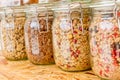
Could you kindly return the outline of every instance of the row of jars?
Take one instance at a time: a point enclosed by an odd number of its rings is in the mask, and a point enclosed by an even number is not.
[[[119,80],[120,78],[119,76],[120,72],[120,30],[119,32],[120,25],[119,18],[120,14],[119,10],[120,10],[116,2],[111,1],[107,1],[107,2],[98,3],[90,6],[90,8],[89,9],[86,5],[82,5],[79,3],[68,3],[64,2],[60,4],[52,5],[51,4],[42,6],[38,5],[33,5],[25,7],[18,7],[14,8],[10,7],[11,8],[5,8],[1,9],[0,16],[0,25],[1,31],[0,35],[2,47],[2,50],[3,56],[10,60],[21,60],[26,59],[28,58],[32,63],[37,64],[52,64],[54,63],[63,70],[68,71],[80,71],[90,69],[91,66],[95,74],[102,78],[115,80]],[[54,5],[54,8],[49,7]]]

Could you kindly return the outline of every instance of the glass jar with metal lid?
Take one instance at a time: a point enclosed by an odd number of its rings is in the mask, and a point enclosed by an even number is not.
[[[2,28],[1,31],[2,29],[2,50],[4,57],[5,57],[10,60],[20,60],[27,59],[27,57],[25,49],[24,33],[24,24],[26,19],[25,16],[24,7],[6,7],[8,8],[4,8],[4,14],[2,18],[1,24]]]
[[[103,1],[99,3],[95,3],[91,5],[93,12],[93,16],[90,28],[90,40],[91,56],[91,61],[92,69],[99,77],[112,80],[119,80],[120,78],[119,76],[120,72],[119,70],[120,66],[120,28],[119,19],[120,15],[117,13],[119,13],[119,9],[115,1]]]
[[[35,5],[33,7],[33,5],[29,7],[28,6],[29,10],[27,10],[27,19],[25,25],[25,34],[26,48],[28,56],[28,58],[32,63],[37,64],[43,64],[41,65],[48,64],[53,64],[54,62],[53,53],[52,38],[52,28],[51,30],[52,26],[51,28],[53,21],[53,12],[46,7]]]
[[[89,48],[88,31],[84,29],[83,20],[83,14],[82,9],[80,3],[72,3],[64,2],[62,3],[57,5],[54,10],[55,14],[54,14],[55,16],[53,25],[52,29],[53,37],[54,56],[56,65],[62,69],[62,70],[69,71],[78,71],[85,70],[90,68],[89,49]]]

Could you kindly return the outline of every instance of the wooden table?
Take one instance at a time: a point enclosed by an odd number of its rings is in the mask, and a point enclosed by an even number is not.
[[[2,57],[0,57],[0,80],[100,80],[100,78],[99,78],[95,75],[94,75],[92,71],[76,72],[67,72],[63,71],[55,65],[35,65],[29,62],[28,60],[24,61],[9,61]]]

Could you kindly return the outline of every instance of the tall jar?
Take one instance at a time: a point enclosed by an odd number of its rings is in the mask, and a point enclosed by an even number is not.
[[[110,1],[108,2],[102,2],[102,4],[100,4],[98,3],[90,7],[94,8],[93,9],[93,19],[89,31],[90,29],[90,40],[91,56],[91,61],[92,69],[99,77],[112,80],[120,80],[119,73],[120,75],[120,29],[119,18],[120,16],[118,12],[118,8],[114,1]],[[106,4],[103,4],[104,3]]]
[[[1,24],[2,26],[2,30],[1,28],[2,32],[2,50],[4,57],[10,60],[20,60],[27,59],[27,57],[25,49],[24,33],[24,28],[25,18],[26,20],[25,15],[24,9],[23,7],[19,7],[15,8],[16,7],[12,8],[7,8],[3,9],[5,10],[5,13],[3,17],[2,18]]]
[[[79,71],[86,70],[90,68],[90,60],[89,56],[90,53],[89,48],[88,31],[84,29],[83,22],[83,15],[81,5],[78,3],[65,3],[65,2],[62,4],[58,4],[58,6],[54,9],[55,15],[55,17],[52,29],[53,37],[54,56],[56,65],[62,69],[62,70],[69,71]]]
[[[28,56],[28,59],[34,64],[43,64],[41,65],[48,64],[52,64],[54,63],[53,52],[52,37],[52,28],[51,30],[52,26],[51,28],[53,21],[53,12],[51,15],[51,12],[46,8],[48,7],[38,7],[40,6],[34,7],[36,6],[32,7],[32,5],[29,10],[27,12],[27,19],[25,25],[25,34],[26,48]]]

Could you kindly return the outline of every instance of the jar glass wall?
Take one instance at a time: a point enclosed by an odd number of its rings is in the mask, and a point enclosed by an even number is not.
[[[25,16],[24,8],[22,7],[10,8],[8,7],[4,9],[5,11],[3,16],[2,19],[1,23],[2,27],[2,50],[4,57],[5,57],[10,60],[22,60],[27,58],[27,57],[25,49],[24,33],[24,24],[26,19]]]
[[[0,57],[2,54],[2,29],[1,31],[2,27],[2,23],[1,22],[4,15],[4,9],[0,9]]]
[[[91,56],[91,60],[92,68],[96,75],[97,74],[99,77],[103,78],[113,80],[119,80],[117,76],[119,76],[120,72],[116,69],[119,69],[120,67],[120,36],[120,29],[119,20],[118,9],[117,5],[113,2],[106,2],[106,4],[98,4],[94,6],[93,4],[92,8],[93,6],[93,19],[91,23],[90,29],[90,40]]]
[[[26,48],[29,60],[33,63],[36,64],[52,64],[54,63],[53,54],[52,38],[52,31],[51,27],[53,22],[53,13],[52,11],[47,9],[47,7],[41,7],[37,6],[35,8],[35,6],[33,7],[31,6],[27,13],[27,18],[25,26],[25,32]]]
[[[83,15],[81,7],[82,6],[78,3],[73,3],[71,4],[67,3],[63,3],[63,5],[57,5],[55,9],[55,17],[52,29],[53,37],[54,54],[55,61],[57,66],[66,71],[78,71],[85,70],[90,68],[89,51],[89,46],[88,35],[88,31],[84,29],[83,20]]]

